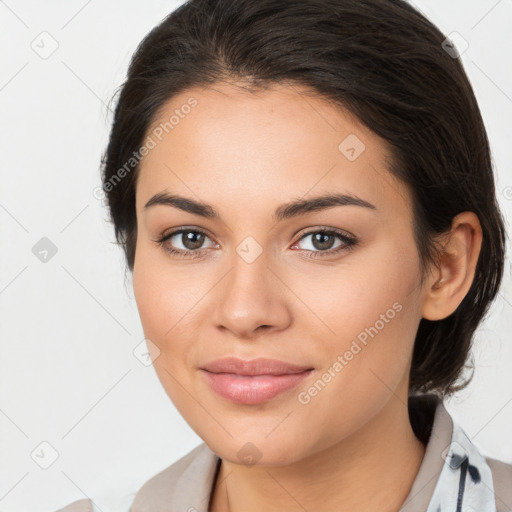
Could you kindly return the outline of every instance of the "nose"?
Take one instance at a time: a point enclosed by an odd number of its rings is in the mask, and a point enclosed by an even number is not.
[[[238,338],[253,339],[263,332],[285,329],[293,321],[288,301],[291,295],[278,270],[270,268],[272,264],[264,251],[257,259],[251,262],[236,254],[234,258],[232,267],[219,284],[215,296],[216,305],[213,316],[213,320],[218,328],[229,331]]]

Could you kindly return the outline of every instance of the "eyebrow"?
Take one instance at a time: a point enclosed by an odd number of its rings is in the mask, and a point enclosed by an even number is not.
[[[319,196],[307,199],[300,199],[291,201],[280,206],[275,210],[273,217],[273,221],[280,221],[313,212],[339,206],[356,206],[374,210],[378,210],[375,206],[367,201],[354,195],[343,194],[339,193],[333,193]],[[144,211],[155,205],[165,205],[174,207],[189,213],[212,219],[221,219],[221,216],[213,206],[181,196],[162,192],[158,193],[151,197],[144,207]]]

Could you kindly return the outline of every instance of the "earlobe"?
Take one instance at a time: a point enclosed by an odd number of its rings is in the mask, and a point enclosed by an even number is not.
[[[482,232],[480,223],[477,216],[472,212],[463,212],[454,217],[450,232],[444,236],[437,265],[430,274],[430,278],[426,281],[424,299],[421,312],[423,318],[434,321],[444,319],[454,312],[467,294],[473,281],[482,243]]]

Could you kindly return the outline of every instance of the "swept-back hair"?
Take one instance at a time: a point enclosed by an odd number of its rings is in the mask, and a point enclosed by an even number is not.
[[[463,211],[472,211],[479,217],[483,233],[483,242],[471,288],[455,312],[440,321],[421,320],[417,332],[410,375],[410,393],[431,392],[444,396],[464,387],[471,379],[459,384],[475,332],[499,289],[504,267],[505,237],[504,222],[496,200],[494,178],[488,139],[477,102],[456,50],[438,28],[403,0],[189,0],[170,14],[143,39],[132,58],[126,80],[120,88],[109,143],[103,158],[103,184],[117,241],[124,248],[128,269],[133,270],[137,233],[135,198],[138,169],[136,161],[128,170],[126,164],[143,143],[149,128],[167,101],[187,88],[212,85],[220,81],[243,83],[256,90],[286,83],[306,86],[316,95],[347,110],[388,143],[392,157],[388,171],[409,186],[414,205],[414,235],[422,266],[422,280],[428,267],[439,256],[436,236],[449,230],[454,216]]]

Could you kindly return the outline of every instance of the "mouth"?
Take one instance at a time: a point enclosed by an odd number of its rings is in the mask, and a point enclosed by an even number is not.
[[[234,358],[225,358],[209,363],[200,369],[211,389],[224,398],[234,403],[246,405],[253,405],[263,403],[286,391],[294,388],[314,371],[313,367],[300,366],[278,360],[266,359],[258,359],[247,361]]]

